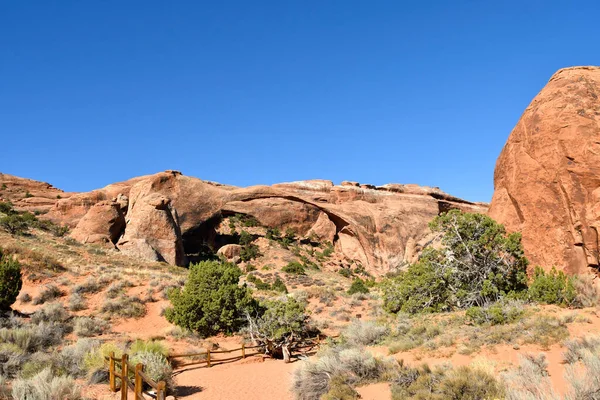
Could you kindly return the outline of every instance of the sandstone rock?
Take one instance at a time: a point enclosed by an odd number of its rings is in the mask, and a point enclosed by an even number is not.
[[[583,273],[588,266],[598,268],[600,213],[600,103],[600,67],[574,67],[560,70],[555,74],[527,108],[511,133],[496,163],[495,176],[495,189],[489,215],[506,226],[508,230],[522,232],[524,248],[532,264],[549,268],[553,266],[571,273]]]
[[[334,243],[335,238],[337,230],[335,225],[329,218],[325,212],[321,212],[317,220],[307,233],[306,236],[310,238],[314,235],[320,242],[327,242]]]
[[[228,261],[236,262],[237,263],[240,259],[241,252],[242,248],[242,246],[235,244],[229,244],[222,246],[217,252],[217,254],[224,256]]]
[[[119,204],[111,201],[101,201],[93,206],[78,223],[70,235],[74,239],[83,243],[106,243],[115,244],[122,234],[125,227],[125,219],[123,213]]]
[[[131,189],[131,205],[127,215],[125,233],[118,243],[118,248],[124,253],[149,260],[162,261],[175,265],[185,265],[186,261],[177,212],[171,205],[171,200],[157,193],[145,193],[145,182],[140,182]]]
[[[126,225],[124,234],[117,242],[118,248],[126,253],[149,260],[164,260],[172,264],[184,265],[188,254],[192,260],[207,250],[215,252],[225,244],[230,243],[229,228],[220,226],[224,216],[240,213],[256,218],[262,226],[279,228],[283,233],[288,228],[293,230],[297,237],[318,236],[320,240],[334,242],[334,259],[346,265],[350,263],[361,264],[372,274],[381,275],[416,257],[424,240],[430,233],[428,227],[429,221],[441,212],[454,208],[474,212],[486,212],[486,204],[474,204],[451,196],[436,188],[394,184],[379,186],[353,184],[336,186],[329,180],[300,181],[273,185],[240,188],[214,183],[183,175],[176,171],[166,171],[152,175],[136,178],[87,193],[76,194],[67,199],[58,200],[49,213],[49,217],[60,223],[76,226],[94,204],[114,199],[121,210],[126,210]],[[263,257],[275,266],[287,261],[289,251],[278,254],[279,246],[271,246],[268,240],[260,237],[257,241],[269,253]],[[105,234],[111,215],[97,212],[98,228],[87,230]],[[77,236],[83,240],[100,240],[90,234],[87,238]]]
[[[10,201],[17,210],[33,212],[37,211],[45,213],[51,209],[58,199],[65,198],[69,198],[72,194],[56,188],[47,183],[18,177],[12,175],[0,173],[0,201]]]

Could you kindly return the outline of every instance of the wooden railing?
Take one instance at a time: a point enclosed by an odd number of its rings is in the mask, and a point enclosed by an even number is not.
[[[165,400],[166,394],[166,384],[164,381],[156,382],[149,377],[144,371],[144,364],[133,365],[129,363],[129,358],[128,354],[123,354],[121,358],[116,358],[112,351],[109,357],[109,385],[112,392],[121,392],[121,400],[127,400],[129,389],[133,390],[134,396],[134,400],[144,400],[143,394],[143,389],[144,383],[156,390],[156,400]],[[204,360],[199,361],[186,364],[186,365],[204,363],[209,367],[222,363],[243,359],[249,356],[252,356],[263,353],[260,351],[248,354],[246,350],[265,349],[264,345],[252,346],[247,346],[243,343],[240,348],[225,350],[212,350],[208,347],[204,351],[193,353],[172,354],[167,357],[168,361],[172,364],[173,360],[179,358],[189,358],[205,356]],[[294,347],[294,351],[307,347],[311,349],[320,345],[321,341],[321,335],[317,335],[315,338],[307,340],[303,345]],[[241,351],[241,355],[222,359],[212,357],[216,354],[224,354]],[[117,380],[120,380],[120,384],[117,388]],[[131,375],[133,378],[133,383],[131,380]]]
[[[197,362],[198,363],[206,363],[206,367],[210,367],[219,363],[227,362],[242,359],[244,359],[248,356],[252,356],[261,353],[259,352],[254,352],[250,354],[247,354],[246,350],[251,350],[260,348],[264,348],[264,346],[247,346],[243,343],[240,348],[225,350],[212,350],[209,348],[207,348],[203,351],[195,353],[189,353],[168,355],[168,359],[171,363],[173,359],[182,358],[205,356],[204,360]],[[218,354],[224,354],[229,353],[236,352],[241,350],[241,355],[233,357],[222,359],[221,358],[217,359],[213,358],[213,355]]]
[[[143,387],[144,383],[156,390],[156,400],[165,400],[166,394],[166,384],[164,381],[156,382],[143,372],[144,367],[142,363],[132,366],[129,362],[129,358],[127,354],[123,354],[121,358],[115,358],[114,352],[111,352],[109,359],[109,383],[111,392],[116,392],[120,390],[121,394],[121,400],[127,400],[129,388],[134,392],[134,400],[146,400],[143,396]],[[133,383],[130,379],[130,372],[133,371]],[[120,379],[120,385],[117,389],[117,379]],[[119,367],[119,371],[117,371],[117,364]]]

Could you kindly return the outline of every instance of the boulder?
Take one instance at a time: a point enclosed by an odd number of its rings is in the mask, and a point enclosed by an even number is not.
[[[89,210],[73,230],[70,235],[73,239],[83,243],[116,244],[123,232],[126,224],[124,215],[120,206],[117,202],[107,201],[101,201],[90,208]]]
[[[510,135],[496,163],[494,179],[494,193],[489,214],[492,218],[505,225],[508,230],[521,232],[526,255],[532,264],[549,268],[553,266],[570,273],[583,273],[590,267],[598,268],[600,211],[600,67],[574,67],[559,70],[528,106]]]
[[[154,261],[164,261],[173,265],[185,265],[186,261],[177,212],[172,206],[170,199],[158,193],[144,193],[143,188],[144,182],[140,182],[141,186],[135,185],[130,192],[132,201],[126,217],[126,226],[124,235],[118,243],[118,248],[126,254]]]
[[[222,246],[217,252],[218,255],[221,255],[225,257],[228,261],[235,262],[235,263],[239,262],[242,248],[242,246],[235,244],[229,244]]]

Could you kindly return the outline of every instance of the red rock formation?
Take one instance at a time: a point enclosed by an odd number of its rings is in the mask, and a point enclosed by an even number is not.
[[[107,244],[112,245],[116,244],[125,229],[125,220],[121,205],[119,203],[110,201],[100,201],[90,208],[88,212],[80,219],[77,225],[70,235],[74,239],[83,243]]]
[[[217,184],[186,176],[176,171],[167,171],[158,174],[137,178],[87,193],[76,194],[65,200],[59,200],[47,215],[52,220],[74,226],[73,237],[82,241],[116,241],[114,232],[122,231],[115,213],[118,209],[126,212],[124,233],[117,242],[117,247],[126,253],[152,260],[164,260],[172,264],[185,264],[187,255],[199,254],[206,246],[215,252],[229,241],[223,239],[223,229],[219,226],[223,217],[240,213],[254,217],[262,226],[279,228],[283,232],[290,229],[300,238],[316,238],[321,241],[333,243],[337,257],[353,260],[373,274],[382,274],[406,261],[414,261],[429,237],[428,222],[441,212],[453,208],[474,212],[485,212],[487,208],[485,204],[474,204],[452,197],[435,188],[393,184],[378,187],[354,182],[335,187],[331,181],[321,180],[305,181],[241,188]]]
[[[598,230],[600,226],[600,100],[600,67],[574,67],[560,70],[555,74],[527,108],[511,134],[497,161],[495,172],[495,189],[489,215],[506,226],[509,231],[521,231],[526,254],[532,263],[548,268],[552,266],[573,273],[582,273],[589,266],[598,268]]]
[[[72,195],[54,187],[50,184],[0,173],[0,201],[11,201],[17,210],[34,212],[36,211],[44,213],[49,211],[57,201],[57,199],[68,198]]]

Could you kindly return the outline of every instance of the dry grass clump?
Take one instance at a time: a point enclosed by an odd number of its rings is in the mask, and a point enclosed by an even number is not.
[[[340,346],[323,348],[316,361],[304,361],[294,372],[292,388],[297,400],[319,400],[323,397],[335,399],[334,392],[341,390],[340,386],[344,387],[384,380],[392,365],[391,361],[375,358],[371,353],[362,349]]]
[[[85,300],[79,293],[74,293],[69,297],[69,301],[68,306],[70,311],[80,311],[86,309],[87,307]]]
[[[83,283],[76,285],[71,288],[71,293],[76,294],[95,293],[101,290],[101,284],[96,279],[92,277],[88,277]]]
[[[75,320],[74,333],[79,337],[91,337],[100,335],[104,333],[109,330],[110,326],[108,322],[101,319],[90,317],[80,317]]]
[[[574,302],[574,306],[582,308],[589,307],[597,307],[600,303],[600,295],[594,284],[595,275],[575,275],[573,282],[574,286],[577,293]]]
[[[102,307],[101,311],[109,315],[128,318],[138,318],[144,316],[146,312],[146,309],[141,299],[137,297],[130,297],[122,295],[122,296],[114,300],[106,300]]]
[[[454,369],[442,366],[432,369],[426,364],[418,368],[413,368],[400,364],[396,371],[395,376],[392,380],[392,400],[422,399],[449,400],[459,399],[464,400],[475,400],[503,398],[504,392],[502,385],[491,372],[478,366],[464,366]]]
[[[48,284],[33,300],[33,304],[36,305],[43,304],[48,301],[56,299],[64,295],[64,292],[54,284]]]
[[[354,320],[343,332],[343,336],[351,346],[366,346],[375,344],[381,341],[389,332],[388,327],[376,324],[376,323],[369,321]]]
[[[45,305],[34,313],[31,317],[31,322],[34,324],[38,324],[42,322],[59,323],[64,323],[71,316],[60,303],[50,303]]]
[[[29,379],[18,378],[12,382],[12,395],[15,399],[38,400],[52,400],[56,399],[65,400],[77,400],[82,399],[80,386],[75,383],[74,379],[68,376],[55,376],[50,369],[45,369]]]
[[[505,384],[506,396],[506,400],[558,400],[559,398],[553,390],[547,369],[548,365],[544,354],[542,353],[537,355],[529,354],[521,357],[519,367],[515,370],[503,374],[503,379]]]

